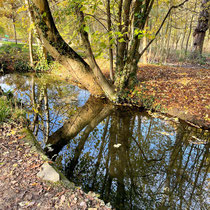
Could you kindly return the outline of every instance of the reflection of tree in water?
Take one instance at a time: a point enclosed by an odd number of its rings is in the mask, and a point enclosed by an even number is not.
[[[206,208],[207,203],[206,199],[207,191],[207,179],[209,164],[207,158],[209,147],[208,145],[188,143],[194,137],[205,140],[208,139],[207,133],[203,133],[198,130],[180,123],[176,129],[168,123],[158,119],[153,119],[141,113],[133,113],[128,110],[124,111],[120,111],[108,104],[104,104],[94,98],[90,98],[87,103],[76,112],[63,126],[50,136],[47,143],[51,145],[52,152],[46,148],[46,152],[51,156],[58,155],[56,159],[58,165],[62,167],[68,177],[78,185],[82,185],[85,190],[97,191],[105,201],[111,201],[114,206],[119,209],[178,209],[186,209],[184,208],[199,209]]]
[[[73,113],[77,110],[78,105],[77,98],[79,91],[73,85],[68,85],[64,82],[60,81],[55,78],[48,75],[41,75],[25,74],[23,75],[15,74],[4,76],[1,82],[10,86],[11,86],[15,94],[22,100],[24,105],[24,109],[26,109],[31,123],[30,128],[33,132],[35,136],[37,136],[45,142],[47,141],[49,135],[62,126],[63,122]]]
[[[31,102],[30,107],[33,112],[33,117],[31,129],[37,137],[39,131],[40,132],[45,143],[48,141],[49,134],[53,132],[55,128],[57,129],[63,124],[64,120],[68,118],[72,113],[74,113],[78,106],[77,101],[77,97],[78,93],[73,86],[67,87],[62,85],[62,83],[54,83],[56,82],[50,83],[48,78],[40,80],[39,78],[38,83],[34,81],[34,77],[32,75],[31,80]]]

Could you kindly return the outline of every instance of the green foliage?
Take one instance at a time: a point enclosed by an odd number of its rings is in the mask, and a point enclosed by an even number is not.
[[[21,72],[26,72],[31,70],[31,67],[30,67],[28,62],[23,60],[19,60],[15,62],[14,65],[15,70]]]
[[[21,101],[14,96],[13,92],[9,90],[10,91],[3,92],[3,94],[4,95],[0,96],[0,123],[12,120],[13,121],[22,122],[26,122],[26,113],[22,108]]]
[[[151,110],[155,99],[154,96],[147,96],[143,94],[139,96],[141,97],[140,98],[142,102],[144,108],[146,109],[150,109]]]
[[[9,42],[6,42],[6,45],[5,42],[1,48],[0,46],[0,63],[2,67],[3,71],[6,71],[8,67],[16,71],[23,72],[31,70],[31,67],[30,67],[27,59],[28,55],[28,51],[27,46],[26,48],[24,44],[17,44]]]
[[[0,35],[6,34],[5,33],[5,29],[4,28],[0,26]]]
[[[43,51],[43,48],[41,47],[39,47],[37,48],[35,54],[36,52],[37,59],[36,57],[37,62],[35,66],[35,71],[49,71],[51,67],[52,63],[52,57],[48,54],[47,53],[47,57],[46,59]]]
[[[11,109],[9,101],[4,97],[1,97],[0,100],[0,123],[4,122],[11,114]]]
[[[49,70],[49,66],[50,66],[47,61],[48,60],[46,60],[42,58],[43,59],[39,59],[35,67],[35,71],[48,71]]]
[[[0,52],[3,53],[12,54],[16,52],[17,54],[17,51],[22,51],[22,50],[20,45],[16,45],[13,43],[8,42],[4,42],[3,46],[0,48]]]

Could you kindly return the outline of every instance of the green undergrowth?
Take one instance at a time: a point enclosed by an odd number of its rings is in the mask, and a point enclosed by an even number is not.
[[[9,92],[0,92],[0,124],[4,122],[16,122],[26,124],[27,120],[26,119],[26,114],[22,106],[20,101],[14,97],[11,91],[7,91]]]
[[[5,73],[15,71],[22,72],[26,72],[30,70],[31,70],[31,68],[29,64],[29,53],[27,45],[23,44],[8,43],[3,43],[3,44],[0,48],[0,69],[1,73]]]
[[[29,49],[27,44],[17,44],[10,42],[4,42],[1,44],[3,44],[0,48],[0,74],[16,72],[27,72],[31,71],[40,72],[49,72],[54,66],[54,61],[52,57],[48,54],[47,55],[47,59],[45,59],[43,53],[41,53],[41,51],[37,46],[33,46],[33,53],[34,65],[32,68],[29,61]]]

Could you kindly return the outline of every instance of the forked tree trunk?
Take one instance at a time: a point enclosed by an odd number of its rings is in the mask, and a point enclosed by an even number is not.
[[[37,32],[45,47],[50,54],[60,63],[66,68],[68,69],[72,77],[85,88],[90,91],[91,94],[96,95],[106,95],[110,100],[115,101],[116,99],[116,94],[113,87],[109,84],[103,75],[98,68],[91,69],[89,65],[66,43],[60,35],[56,27],[51,14],[48,2],[47,0],[32,0],[30,6],[33,11],[31,14],[37,30]]]
[[[89,65],[66,43],[60,35],[53,20],[47,0],[26,0],[32,2],[31,6],[33,13],[31,12],[33,20],[36,26],[38,34],[48,52],[60,63],[67,68],[74,79],[94,95],[104,95],[112,101],[120,100],[117,98],[121,96],[123,100],[124,98],[125,89],[134,87],[137,77],[136,78],[137,70],[137,65],[140,58],[154,40],[154,37],[141,52],[138,52],[140,44],[139,34],[134,33],[136,29],[143,30],[147,19],[154,3],[154,0],[143,0],[139,1],[125,0],[120,0],[118,10],[118,31],[120,35],[116,41],[117,43],[117,50],[115,78],[115,82],[114,83],[119,93],[116,93],[115,88],[110,84],[108,82],[102,73],[99,66],[97,64],[93,54],[87,32],[85,30],[85,20],[82,8],[81,7],[80,1],[77,1],[74,7],[76,11],[77,17],[80,23],[80,31],[81,37],[86,49]],[[178,8],[189,0],[184,0],[182,3],[176,6],[172,6],[169,10],[155,35],[157,36],[172,9]],[[138,14],[140,15],[133,15]]]
[[[209,18],[210,0],[202,0],[201,9],[201,11],[199,17],[197,26],[194,31],[193,38],[194,36],[193,47],[193,57],[201,56],[202,54],[203,47],[206,31],[208,30],[209,26],[208,27]]]

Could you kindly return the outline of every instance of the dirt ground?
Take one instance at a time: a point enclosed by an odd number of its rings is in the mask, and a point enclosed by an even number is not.
[[[75,210],[84,209],[94,210],[101,209],[111,209],[111,207],[105,206],[104,202],[96,198],[94,193],[85,194],[81,189],[77,188],[68,189],[60,184],[53,185],[43,181],[36,176],[39,171],[41,166],[44,162],[41,156],[35,152],[32,152],[30,145],[23,141],[24,136],[16,133],[16,131],[22,129],[16,124],[7,124],[5,123],[0,125],[0,209],[3,210],[10,209],[8,210],[19,209],[36,209],[47,210],[58,209],[62,210],[69,209]]]

